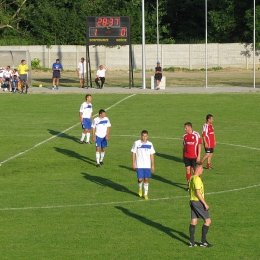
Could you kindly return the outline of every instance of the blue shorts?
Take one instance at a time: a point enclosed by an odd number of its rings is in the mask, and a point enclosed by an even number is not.
[[[149,168],[139,168],[135,171],[137,172],[137,178],[139,179],[146,178],[150,178],[152,177],[151,173],[151,169]]]
[[[108,145],[108,141],[107,143],[106,137],[102,138],[101,138],[97,136],[96,137],[96,147],[100,147],[101,145],[101,148],[106,148]]]
[[[10,80],[10,78],[5,78],[5,82],[9,82]]]
[[[91,128],[91,122],[90,118],[83,118],[82,129],[85,129],[90,130]]]

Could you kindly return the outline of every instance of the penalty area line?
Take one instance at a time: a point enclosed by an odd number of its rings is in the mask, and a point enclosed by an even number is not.
[[[80,207],[101,206],[118,205],[134,203],[146,203],[150,201],[159,201],[168,200],[179,199],[188,198],[191,196],[187,195],[182,195],[184,196],[177,196],[161,198],[156,198],[147,200],[141,199],[143,200],[138,200],[120,201],[114,202],[116,201],[110,202],[98,202],[94,203],[78,204],[57,205],[51,206],[41,206],[17,208],[0,208],[0,211],[20,211],[25,210],[46,209],[52,209],[65,208]],[[219,191],[206,193],[206,195],[213,195],[217,194],[234,192],[253,188],[260,187],[260,183],[255,185],[247,186],[248,187],[237,188],[229,190]]]

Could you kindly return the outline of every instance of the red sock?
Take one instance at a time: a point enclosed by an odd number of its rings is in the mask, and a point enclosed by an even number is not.
[[[189,181],[191,177],[191,174],[186,174],[186,178],[188,182]]]
[[[208,164],[207,162],[206,168],[209,168],[210,166],[209,162]]]

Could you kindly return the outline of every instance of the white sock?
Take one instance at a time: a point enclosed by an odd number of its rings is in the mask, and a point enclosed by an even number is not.
[[[86,134],[82,133],[82,137],[81,137],[80,141],[83,141],[85,137],[85,135]]]
[[[101,152],[101,156],[100,161],[103,161],[105,153],[106,152]]]
[[[142,190],[142,182],[138,182],[138,186],[139,190]]]
[[[98,152],[96,152],[96,159],[98,165],[100,162],[100,153]]]
[[[90,138],[90,133],[88,133],[90,132],[86,133],[86,142],[89,142]]]
[[[144,195],[148,195],[148,188],[149,184],[148,183],[144,183]]]

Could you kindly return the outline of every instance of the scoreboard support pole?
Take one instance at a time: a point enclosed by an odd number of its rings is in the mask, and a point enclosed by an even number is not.
[[[130,42],[129,44],[129,88],[132,89],[130,88],[134,87],[133,72],[133,59],[132,50],[132,46]]]
[[[92,88],[92,83],[91,70],[89,50],[89,45],[86,45],[86,78],[87,76],[86,80],[87,88],[90,87]],[[90,86],[89,84],[90,82]]]

